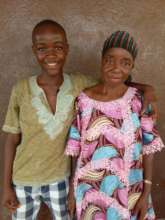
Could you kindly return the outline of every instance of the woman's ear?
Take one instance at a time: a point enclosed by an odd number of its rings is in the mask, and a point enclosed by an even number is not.
[[[128,77],[125,82],[126,85],[130,85],[128,84],[132,81],[132,77],[130,73],[128,76]]]

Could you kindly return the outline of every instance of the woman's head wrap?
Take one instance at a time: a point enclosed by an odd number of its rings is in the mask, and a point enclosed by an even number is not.
[[[102,52],[102,56],[104,56],[108,49],[113,48],[122,48],[126,50],[132,55],[133,59],[135,59],[136,58],[138,49],[137,44],[134,39],[128,32],[124,31],[117,31],[113,33],[112,32],[111,36],[106,39],[104,43]]]

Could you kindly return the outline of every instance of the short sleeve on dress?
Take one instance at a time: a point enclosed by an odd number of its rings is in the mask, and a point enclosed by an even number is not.
[[[157,130],[153,120],[151,116],[149,114],[149,110],[148,110],[145,115],[141,117],[141,122],[142,136],[143,150],[143,154],[147,154],[154,153],[158,151],[161,151],[164,146],[164,145]]]

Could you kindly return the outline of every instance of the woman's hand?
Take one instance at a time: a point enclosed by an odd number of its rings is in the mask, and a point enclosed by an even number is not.
[[[133,211],[133,214],[138,217],[136,218],[139,220],[144,220],[147,212],[148,196],[143,196],[143,193],[137,202]]]
[[[11,187],[7,187],[9,188],[5,188],[3,192],[3,196],[2,201],[3,206],[7,208],[11,213],[15,212],[18,207],[20,207],[20,204],[17,199],[16,194],[13,188]]]

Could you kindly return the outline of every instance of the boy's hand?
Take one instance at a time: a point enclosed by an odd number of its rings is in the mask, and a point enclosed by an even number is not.
[[[145,89],[144,94],[144,98],[143,105],[142,114],[144,114],[149,104],[151,105],[151,109],[152,109],[151,115],[153,119],[154,120],[156,121],[158,117],[158,113],[157,102],[156,104],[157,100],[153,87],[149,86]]]
[[[11,213],[15,212],[18,207],[20,207],[20,204],[17,199],[16,194],[13,188],[11,186],[10,188],[4,189],[2,201],[3,206],[7,208]]]
[[[73,216],[74,217],[76,206],[76,204],[74,196],[74,190],[73,186],[68,187],[71,189],[69,189],[68,198],[68,211],[72,220]]]
[[[147,197],[142,195],[137,202],[133,211],[133,214],[138,217],[136,218],[139,220],[144,220],[147,212]]]

